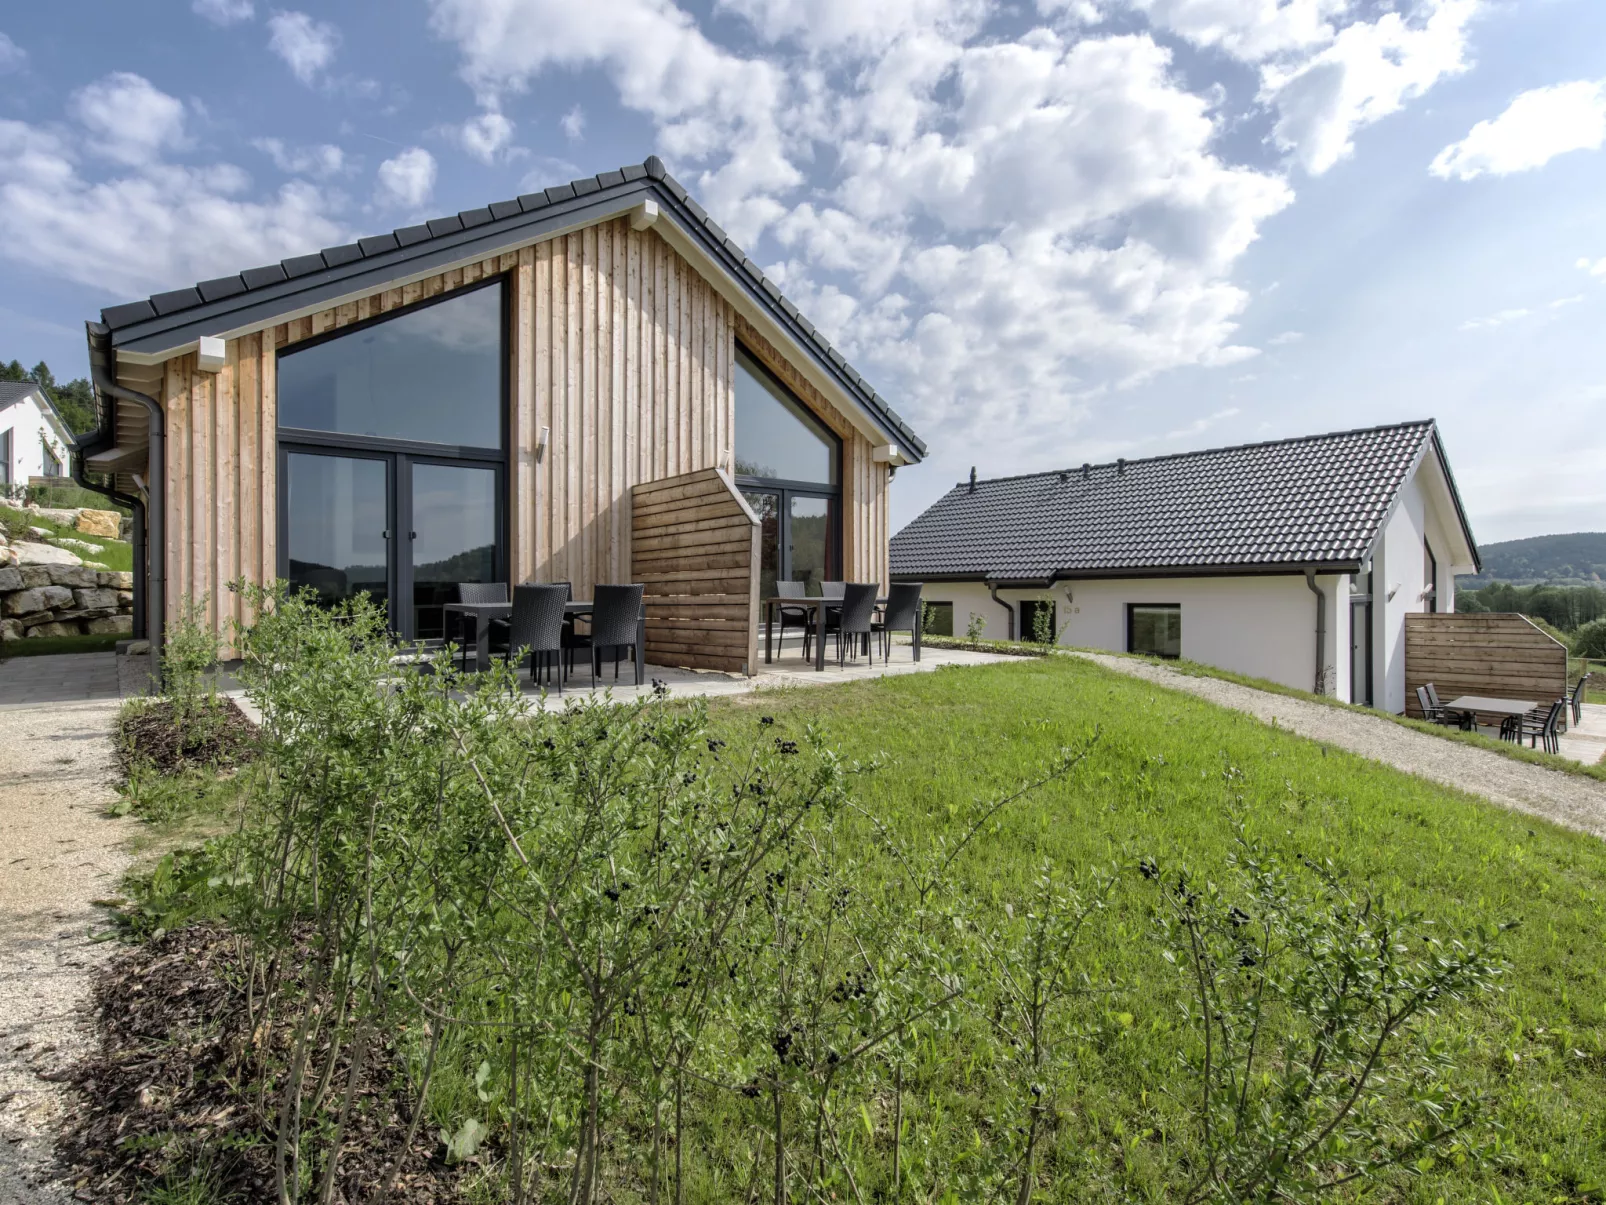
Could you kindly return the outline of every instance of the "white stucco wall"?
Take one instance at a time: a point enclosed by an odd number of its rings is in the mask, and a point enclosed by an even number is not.
[[[1022,599],[1053,599],[1062,644],[1119,651],[1126,650],[1128,603],[1179,603],[1182,614],[1182,653],[1183,657],[1306,690],[1312,689],[1315,673],[1316,602],[1302,575],[1094,580],[1058,583],[1048,590],[999,590],[999,597],[1017,607]],[[971,613],[986,619],[985,637],[1000,639],[1008,635],[1008,615],[978,582],[927,582],[923,596],[927,601],[953,603],[955,635],[963,635]],[[1329,576],[1316,579],[1327,600],[1326,662],[1329,668],[1329,690],[1347,690],[1347,670],[1341,670],[1337,649],[1348,649],[1347,580]]]
[[[13,487],[26,486],[29,477],[43,474],[43,443],[48,440],[65,474],[68,464],[67,449],[64,441],[31,396],[0,409],[0,432],[12,431],[9,480]]]

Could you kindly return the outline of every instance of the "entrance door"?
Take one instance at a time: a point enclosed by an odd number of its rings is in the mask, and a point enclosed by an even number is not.
[[[455,600],[457,583],[504,581],[501,465],[457,462],[398,453],[349,454],[307,447],[288,447],[282,455],[281,573],[293,586],[313,588],[322,602],[332,606],[365,592],[386,608],[391,628],[404,639],[440,639],[443,635],[442,604]]]
[[[753,490],[742,490],[743,497],[760,521],[760,574],[759,595],[762,599],[776,596],[776,581],[784,576],[782,568],[782,497],[779,493]]]
[[[1368,599],[1352,600],[1350,620],[1351,649],[1350,654],[1351,702],[1360,705],[1371,706],[1373,701],[1372,664],[1372,602]]]
[[[351,456],[298,451],[285,454],[282,478],[281,573],[295,588],[311,588],[326,605],[336,605],[364,592],[387,610],[396,583],[389,458]]]

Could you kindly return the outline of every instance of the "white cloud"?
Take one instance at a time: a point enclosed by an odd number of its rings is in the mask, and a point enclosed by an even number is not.
[[[1130,0],[1133,8],[1144,13],[1153,24],[1200,46],[1217,47],[1242,60],[1257,62],[1276,54],[1322,46],[1331,42],[1336,34],[1334,19],[1347,14],[1351,0]]]
[[[288,174],[311,176],[321,178],[338,175],[345,167],[344,151],[337,145],[327,144],[305,147],[290,147],[278,138],[258,138],[251,144],[268,156],[279,170]]]
[[[1577,150],[1598,150],[1606,141],[1606,81],[1576,81],[1522,92],[1498,117],[1476,123],[1464,139],[1445,148],[1434,159],[1429,170],[1438,177],[1470,180],[1484,174],[1502,175],[1539,168],[1558,155]]]
[[[509,146],[512,138],[514,127],[512,122],[500,112],[486,111],[464,123],[457,131],[458,140],[468,153],[483,163],[490,164],[495,161],[499,153]]]
[[[715,6],[746,18],[765,42],[794,40],[811,49],[880,54],[899,40],[918,34],[960,38],[978,29],[991,13],[992,5],[985,0],[876,0],[870,4],[859,0],[719,0]]]
[[[1606,279],[1606,256],[1593,262],[1586,258],[1581,258],[1577,261],[1575,266],[1595,277]]]
[[[1585,300],[1585,295],[1579,294],[1553,300],[1536,310],[1528,307],[1510,308],[1482,318],[1468,320],[1462,323],[1459,329],[1466,331],[1488,330],[1531,318],[1546,319],[1557,311]]]
[[[27,58],[26,52],[4,33],[0,31],[0,74],[20,69],[26,64]]]
[[[623,104],[653,118],[664,153],[691,161],[722,160],[695,180],[701,198],[738,237],[753,240],[777,211],[754,194],[799,186],[803,178],[784,150],[776,116],[787,80],[779,65],[730,53],[704,36],[692,18],[668,0],[614,0],[606,13],[564,0],[430,0],[433,30],[459,47],[464,77],[488,105],[503,93],[523,91],[546,68],[600,67],[612,79]]]
[[[431,196],[436,176],[436,162],[428,151],[414,146],[381,163],[378,173],[377,201],[382,206],[415,209],[427,202]]]
[[[269,48],[287,64],[298,80],[309,86],[316,82],[317,76],[333,62],[340,39],[339,32],[332,24],[317,20],[304,13],[296,11],[279,11],[268,20],[270,33]]]
[[[1223,421],[1238,416],[1242,410],[1237,407],[1229,407],[1202,417],[1180,428],[1167,432],[1164,438],[1168,440],[1175,440],[1198,436]],[[1255,379],[1251,376],[1239,380],[1250,380]]]
[[[1289,330],[1278,334],[1267,340],[1268,345],[1275,347],[1292,345],[1302,341],[1305,337],[1302,332]]]
[[[1310,174],[1321,174],[1352,153],[1355,132],[1395,112],[1442,80],[1467,70],[1467,28],[1480,8],[1480,0],[1422,0],[1411,20],[1396,12],[1386,12],[1374,22],[1357,22],[1344,27],[1320,53],[1288,63],[1274,62],[1263,68],[1261,100],[1277,111],[1273,140]]]
[[[116,71],[72,94],[68,109],[90,133],[90,148],[99,154],[123,164],[136,165],[150,162],[166,151],[182,147],[185,142],[185,112],[183,102],[158,90],[140,75]]]
[[[251,0],[192,0],[192,11],[219,26],[226,26],[251,19],[254,15],[254,6]]]
[[[250,198],[248,174],[225,162],[194,168],[156,157],[162,138],[145,142],[152,153],[138,162],[123,162],[109,178],[91,179],[85,172],[85,154],[96,155],[105,132],[104,113],[92,106],[87,111],[101,126],[45,128],[15,121],[0,121],[0,257],[122,297],[166,289],[345,240],[345,231],[329,215],[328,200],[312,185],[296,181],[260,199]]]
[[[568,138],[572,141],[580,140],[583,136],[586,118],[583,108],[577,103],[560,119],[560,127]]]

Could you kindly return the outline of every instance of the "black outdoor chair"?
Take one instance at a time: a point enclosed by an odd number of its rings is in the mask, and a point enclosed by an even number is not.
[[[845,583],[842,606],[836,613],[833,629],[837,636],[839,668],[845,664],[846,639],[853,638],[856,658],[861,643],[865,645],[873,664],[873,650],[869,643],[873,628],[879,585],[875,583]]]
[[[847,583],[840,581],[821,581],[821,593],[823,597],[837,599],[844,598]]]
[[[1559,755],[1559,726],[1568,705],[1567,699],[1558,699],[1546,708],[1538,708],[1524,716],[1517,717],[1515,739],[1519,743],[1524,739],[1529,739],[1531,748],[1539,747],[1541,743],[1545,752]],[[1501,736],[1505,736],[1505,728],[1503,724]]]
[[[813,607],[789,607],[784,605],[779,607],[780,645],[784,648],[785,632],[790,625],[802,628],[804,657],[808,656],[810,648],[815,615]],[[784,598],[807,598],[805,582],[779,579],[776,583],[776,596]]]
[[[884,663],[889,663],[893,632],[907,631],[913,636],[923,617],[922,591],[923,583],[895,583],[890,587],[885,612],[874,624],[875,630],[881,635]]]
[[[539,670],[546,669],[549,684],[555,679],[561,695],[566,674],[563,662],[565,610],[570,588],[565,584],[529,584],[515,587],[510,618],[505,621],[492,621],[492,640],[496,639],[498,630],[506,634],[501,650],[506,661],[529,654],[532,685],[539,685]]]
[[[600,658],[605,650],[614,653],[615,681],[623,650],[632,652],[636,671],[636,684],[641,685],[644,679],[644,651],[640,639],[640,618],[644,588],[641,584],[599,585],[595,587],[589,633],[573,633],[565,640],[568,650],[586,649],[590,653],[593,688],[600,668]]]
[[[507,585],[501,582],[475,582],[456,584],[457,602],[465,604],[488,604],[507,603]],[[459,646],[460,667],[467,671],[467,635],[471,622],[479,622],[476,618],[460,613],[449,613],[448,617],[456,620],[455,631],[447,631],[443,624],[443,637],[448,641],[455,641]]]
[[[1475,717],[1470,713],[1449,711],[1439,700],[1432,683],[1416,688],[1418,698],[1424,717],[1428,722],[1445,726],[1456,726],[1465,732],[1473,730]]]
[[[1582,708],[1590,675],[1586,672],[1578,681],[1569,699],[1569,707],[1571,715],[1571,724],[1576,727],[1582,720]]]

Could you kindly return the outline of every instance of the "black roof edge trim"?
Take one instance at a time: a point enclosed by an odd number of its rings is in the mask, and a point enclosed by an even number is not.
[[[1309,569],[1320,575],[1352,574],[1359,571],[1362,561],[1337,562],[1271,562],[1119,568],[1104,570],[1057,570],[1048,579],[1023,579],[1016,577],[1004,579],[988,577],[985,572],[920,573],[892,570],[891,577],[895,581],[972,582],[1004,589],[1017,588],[1049,588],[1040,584],[1045,580],[1051,585],[1073,585],[1080,580],[1155,579],[1179,577],[1249,577],[1276,576],[1303,577]]]

